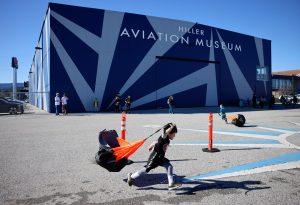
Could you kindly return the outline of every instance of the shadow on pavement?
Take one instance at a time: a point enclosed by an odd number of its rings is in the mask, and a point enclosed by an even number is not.
[[[237,182],[239,181],[232,181],[212,180],[207,180],[203,181],[193,182],[193,184],[197,184],[193,187],[184,187],[184,186],[179,190],[184,191],[176,194],[179,195],[194,195],[195,193],[196,192],[205,190],[218,189],[216,190],[231,189],[239,189],[247,191],[245,192],[246,196],[248,192],[254,190],[270,189],[272,187],[267,186],[263,186],[265,185],[260,181],[254,181],[250,180],[244,181]]]
[[[257,127],[257,125],[245,125],[242,127]]]
[[[238,182],[239,181],[234,181],[212,180],[201,180],[197,181],[183,182],[185,177],[186,176],[174,176],[177,183],[182,183],[182,187],[176,189],[176,195],[193,195],[197,192],[207,190],[211,190],[234,189],[241,189],[246,191],[246,195],[249,191],[256,190],[268,189],[272,187],[266,186],[260,181],[254,181],[250,180]],[[168,190],[167,185],[168,181],[166,175],[167,174],[149,174],[140,177],[135,181],[133,186],[139,187],[137,190]],[[154,186],[159,184],[165,184],[167,188],[157,188]],[[186,186],[184,185],[195,185],[193,186]],[[125,183],[128,180],[124,179]]]

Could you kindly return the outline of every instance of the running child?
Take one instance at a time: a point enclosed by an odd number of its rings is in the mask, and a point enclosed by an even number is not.
[[[166,157],[165,159],[165,155],[168,145],[170,144],[170,140],[173,140],[175,137],[176,132],[177,134],[177,129],[176,125],[172,123],[167,123],[163,128],[163,132],[156,142],[152,143],[149,147],[149,151],[151,151],[148,161],[144,168],[134,173],[129,173],[128,176],[127,182],[129,186],[133,186],[132,185],[137,178],[148,173],[150,170],[154,169],[159,166],[164,166],[167,172],[168,184],[168,189],[171,190],[175,189],[181,186],[181,184],[178,184],[174,182],[173,173],[173,167],[170,162]]]

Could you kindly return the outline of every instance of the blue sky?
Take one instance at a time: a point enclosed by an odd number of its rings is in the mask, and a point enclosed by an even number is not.
[[[250,35],[271,40],[272,42],[272,70],[277,71],[295,69],[300,69],[300,25],[299,21],[300,17],[300,0],[215,0],[211,1],[203,0],[127,0],[53,0],[51,2],[118,11],[134,13],[168,18],[189,21]],[[19,62],[18,77],[18,82],[22,82],[28,80],[28,73],[33,59],[34,49],[37,43],[48,4],[49,0],[0,0],[0,83],[8,83],[12,82],[12,78],[11,57],[16,56]]]

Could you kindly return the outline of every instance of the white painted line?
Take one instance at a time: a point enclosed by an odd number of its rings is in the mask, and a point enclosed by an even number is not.
[[[298,131],[289,130],[285,129],[275,128],[268,127],[258,126],[255,128],[258,128],[266,130],[274,131],[284,133],[297,133]]]
[[[220,134],[225,135],[238,136],[254,138],[265,139],[271,139],[273,140],[278,138],[278,136],[265,135],[253,134],[241,133],[235,132],[231,132],[213,131],[214,134]],[[177,128],[178,130],[191,131],[198,132],[202,132],[206,133],[209,131],[205,130],[198,129],[182,128]],[[144,125],[143,127],[157,128],[162,126],[156,125]]]
[[[144,125],[143,127],[157,128],[162,127],[161,125]]]
[[[292,122],[290,121],[288,122],[296,125],[300,125],[300,123]]]

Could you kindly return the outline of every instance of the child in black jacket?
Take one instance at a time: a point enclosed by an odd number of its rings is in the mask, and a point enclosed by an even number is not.
[[[175,189],[181,186],[181,184],[176,184],[174,183],[173,174],[173,167],[170,162],[166,157],[165,159],[165,154],[170,141],[174,139],[177,132],[177,128],[175,124],[171,123],[167,123],[163,128],[163,134],[158,138],[157,142],[152,143],[149,147],[149,151],[152,151],[147,162],[146,167],[132,174],[130,172],[128,175],[127,183],[131,186],[136,178],[146,174],[151,170],[159,166],[162,166],[166,168],[168,179],[168,186],[169,190]]]

